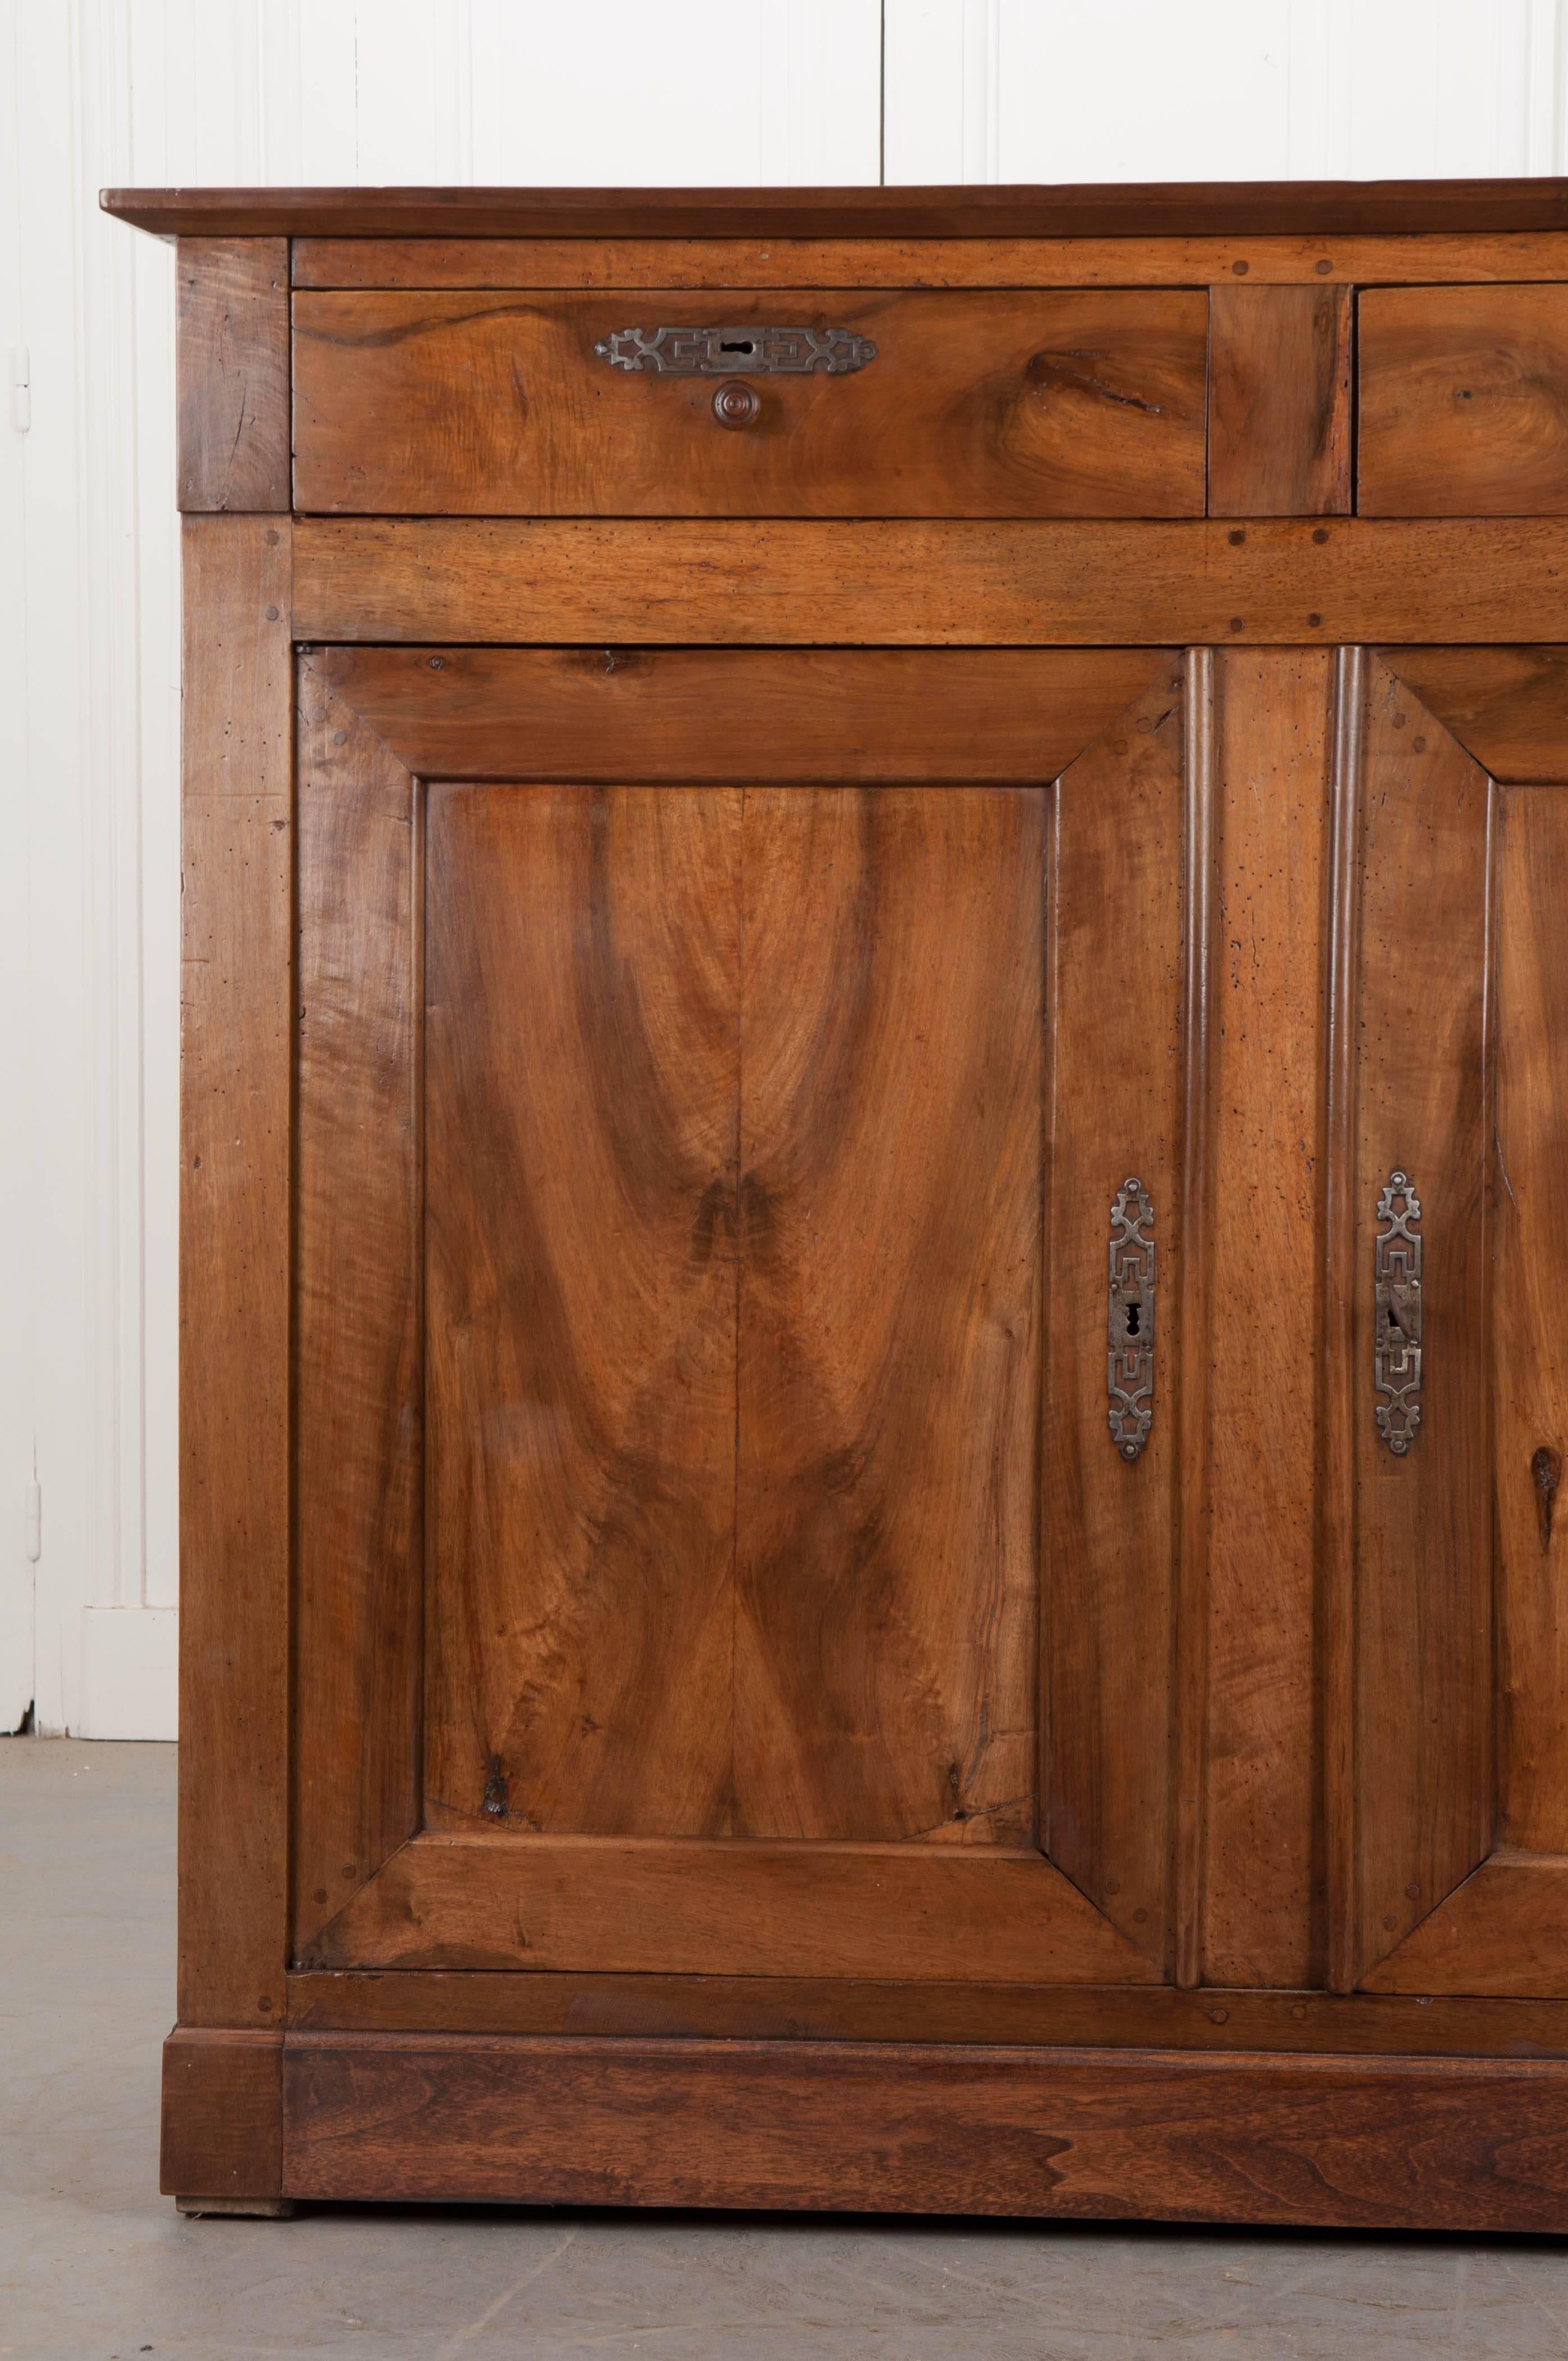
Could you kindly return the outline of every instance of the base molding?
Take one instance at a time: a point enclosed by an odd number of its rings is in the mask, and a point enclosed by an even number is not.
[[[945,2045],[291,2032],[283,2047],[283,2194],[295,2199],[916,2212],[1568,2234],[1568,2061],[1012,2048]]]

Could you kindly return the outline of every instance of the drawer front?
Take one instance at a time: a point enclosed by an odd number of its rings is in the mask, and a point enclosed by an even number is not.
[[[1364,291],[1359,300],[1360,378],[1358,508],[1365,516],[1568,514],[1568,285],[1381,289]]]
[[[294,506],[317,512],[749,516],[1196,516],[1203,513],[1207,296],[1199,291],[812,291],[538,293],[374,290],[297,292],[293,300]],[[767,328],[842,332],[853,367],[760,368],[747,332]],[[736,330],[700,346],[666,338],[656,352],[677,366],[625,368],[595,349],[623,331],[710,327],[716,316]]]

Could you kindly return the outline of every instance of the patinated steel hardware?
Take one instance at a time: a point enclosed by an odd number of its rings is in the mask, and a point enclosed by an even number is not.
[[[1383,1225],[1376,1235],[1375,1263],[1375,1381],[1377,1393],[1385,1398],[1375,1405],[1378,1432],[1392,1454],[1402,1456],[1409,1452],[1420,1426],[1422,1371],[1421,1238],[1416,1227],[1421,1217],[1421,1203],[1406,1172],[1393,1170],[1378,1199],[1377,1218]]]
[[[1108,1301],[1108,1420],[1113,1439],[1123,1458],[1131,1464],[1141,1454],[1152,1425],[1155,1366],[1155,1251],[1152,1202],[1139,1178],[1129,1177],[1112,1202]]]
[[[611,332],[593,347],[596,356],[625,370],[683,375],[700,374],[731,376],[764,374],[806,375],[817,370],[831,375],[856,372],[876,357],[877,347],[869,340],[842,328],[741,325],[738,326],[629,328]]]

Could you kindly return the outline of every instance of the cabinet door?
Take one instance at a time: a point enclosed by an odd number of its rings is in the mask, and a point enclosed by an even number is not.
[[[1171,1646],[1175,1404],[1165,1323],[1179,1298],[1183,812],[1181,666],[1168,652],[617,653],[322,650],[300,660],[294,1959],[326,1969],[510,1971],[558,1981],[608,1976],[1138,1986],[1172,1966]],[[1109,1356],[1114,1201],[1145,1192],[1157,1263],[1124,1257],[1121,1363]]]
[[[1354,1576],[1355,1668],[1344,1726],[1356,1773],[1354,1870],[1346,1901],[1353,1977],[1375,1993],[1568,1995],[1568,1662],[1560,1483],[1568,1433],[1568,1251],[1563,1221],[1568,1172],[1568,712],[1563,650],[1393,650],[1368,664],[1363,785],[1355,1224],[1357,1412]],[[1412,1279],[1421,1302],[1413,1335],[1409,1331]]]

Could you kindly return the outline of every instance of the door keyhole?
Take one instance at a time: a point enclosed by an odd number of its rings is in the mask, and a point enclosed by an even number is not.
[[[1126,1333],[1129,1338],[1138,1336],[1140,1319],[1140,1306],[1134,1302],[1126,1305]]]

